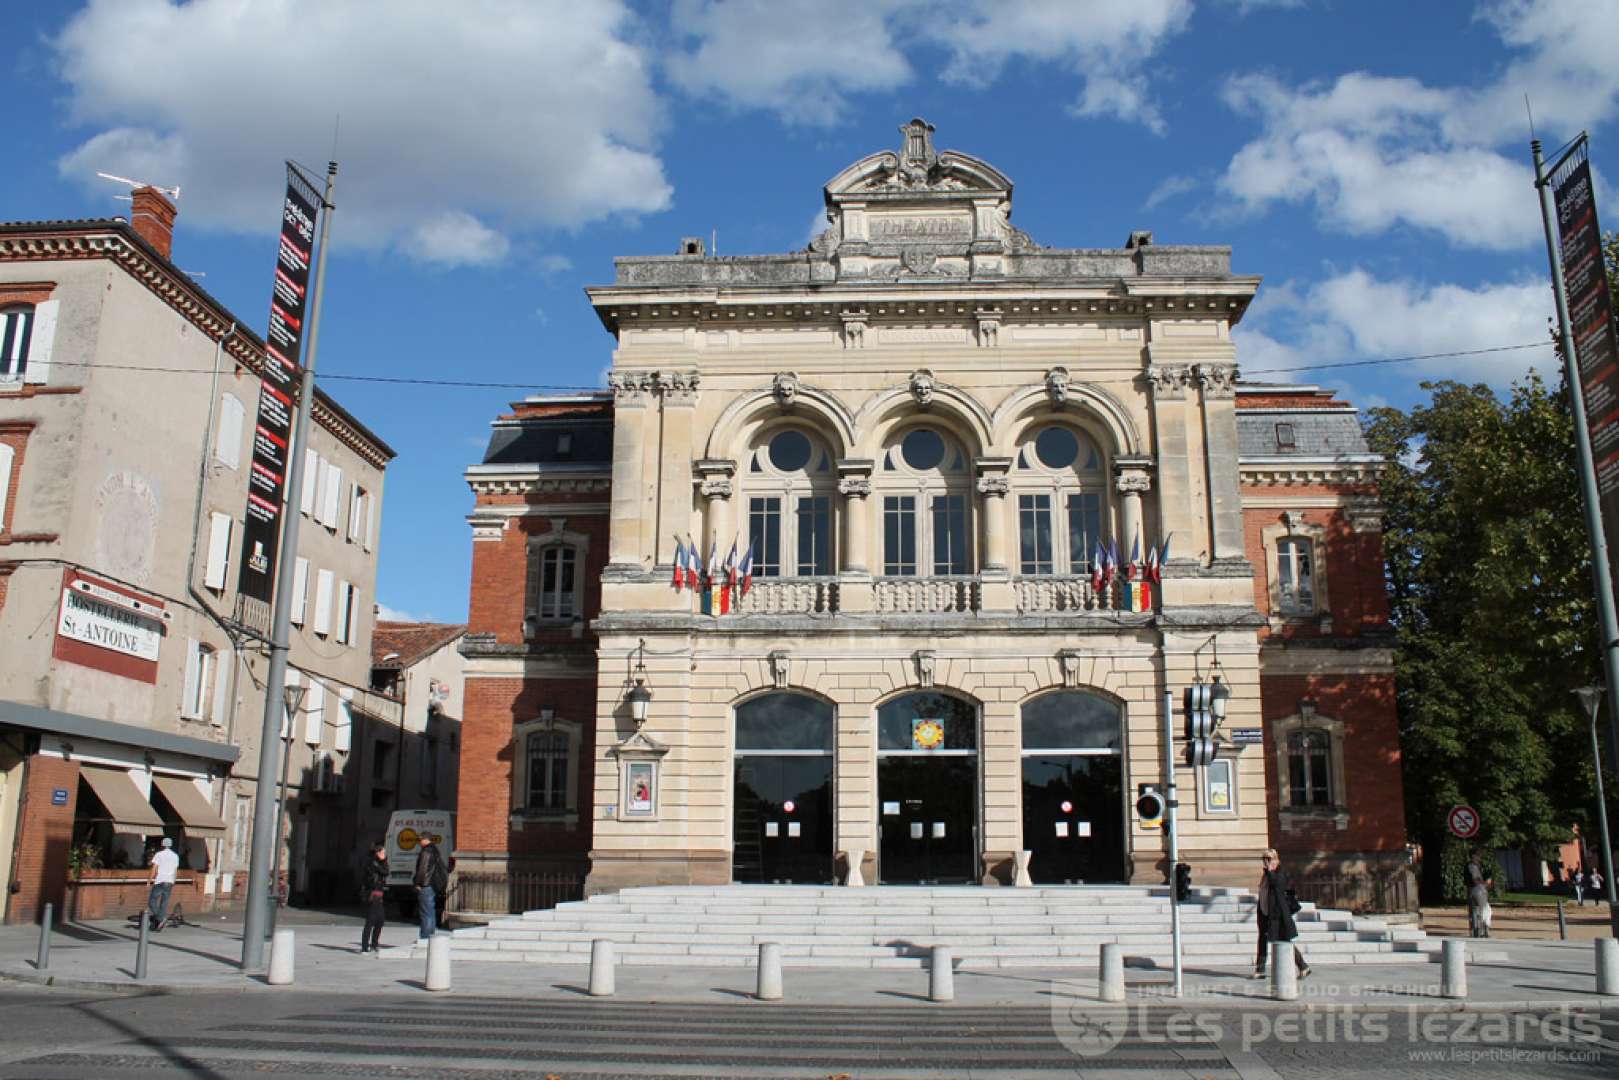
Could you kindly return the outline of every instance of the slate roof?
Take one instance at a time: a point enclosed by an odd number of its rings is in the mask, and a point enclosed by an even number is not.
[[[466,630],[465,624],[449,624],[417,622],[379,621],[375,624],[372,640],[372,665],[377,668],[394,669],[407,668],[464,634]]]
[[[611,418],[556,417],[552,418],[527,418],[497,423],[481,463],[488,465],[539,464],[562,464],[611,465],[613,422]],[[566,451],[562,449],[562,435],[571,435]]]
[[[1347,454],[1366,454],[1370,452],[1361,430],[1357,410],[1340,407],[1312,409],[1302,403],[1299,408],[1239,408],[1237,412],[1239,458],[1286,455],[1305,457],[1334,457]],[[1286,445],[1285,436],[1291,433],[1293,445]]]

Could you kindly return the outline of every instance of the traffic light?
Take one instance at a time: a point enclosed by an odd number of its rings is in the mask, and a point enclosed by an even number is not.
[[[1174,870],[1174,888],[1176,903],[1185,903],[1190,899],[1191,881],[1191,867],[1185,863],[1176,863]]]
[[[1166,806],[1165,798],[1154,784],[1140,784],[1138,788],[1138,798],[1136,802],[1136,809],[1140,824],[1143,828],[1152,829],[1162,828],[1163,818]]]
[[[1213,710],[1213,686],[1199,683],[1186,688],[1184,710],[1187,763],[1194,767],[1207,765],[1214,757],[1213,737],[1216,725]]]

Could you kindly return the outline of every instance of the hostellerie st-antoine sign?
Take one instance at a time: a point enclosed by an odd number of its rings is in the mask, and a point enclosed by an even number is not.
[[[127,608],[100,600],[69,587],[64,589],[58,631],[61,636],[150,661],[158,660],[163,635],[160,623]]]

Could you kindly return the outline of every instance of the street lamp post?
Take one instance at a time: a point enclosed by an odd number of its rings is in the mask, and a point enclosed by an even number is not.
[[[287,730],[283,743],[283,757],[280,778],[273,867],[269,887],[275,895],[269,909],[269,932],[272,936],[276,926],[280,905],[280,875],[291,746],[297,735],[297,717],[307,691],[307,687],[288,685],[284,691],[284,702]]]
[[[1606,811],[1602,764],[1597,724],[1604,688],[1598,684],[1574,690],[1575,694],[1586,708],[1589,717],[1598,812],[1600,851],[1599,864],[1603,878],[1610,919],[1610,933],[1619,938],[1619,889],[1615,885],[1612,861],[1612,848]]]

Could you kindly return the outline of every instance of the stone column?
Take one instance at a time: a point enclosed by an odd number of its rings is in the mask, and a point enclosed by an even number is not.
[[[649,372],[615,372],[609,372],[609,384],[614,396],[614,425],[611,506],[610,565],[638,569],[642,568],[642,546],[641,531],[644,476],[643,463],[646,451],[647,430],[655,389],[654,376]]]
[[[869,460],[844,460],[837,463],[840,476],[839,493],[844,498],[843,513],[843,541],[840,568],[843,573],[870,574],[870,565],[868,551],[870,529],[867,507],[871,491],[870,475],[874,464]]]
[[[1164,535],[1175,534],[1171,555],[1171,562],[1195,561],[1205,544],[1200,516],[1195,512],[1192,501],[1193,490],[1187,423],[1187,389],[1192,377],[1190,365],[1152,362],[1147,373],[1152,392],[1153,422],[1157,454],[1158,504],[1158,527]]]
[[[1150,459],[1138,457],[1120,457],[1114,461],[1115,490],[1120,496],[1120,524],[1119,545],[1122,558],[1128,559],[1137,541],[1141,543],[1140,556],[1145,559],[1148,545],[1162,539],[1147,535],[1142,512],[1142,495],[1151,489]]]
[[[1010,565],[1006,525],[1007,514],[1006,503],[1009,492],[1008,474],[1011,464],[1011,458],[980,457],[976,461],[978,472],[977,490],[982,497],[979,508],[981,521],[982,551],[980,566],[985,575],[1010,575]]]
[[[690,482],[690,462],[694,459],[693,432],[693,416],[699,379],[696,372],[666,371],[659,374],[662,419],[660,444],[658,448],[657,468],[656,517],[649,523],[649,532],[645,539],[652,564],[657,564],[659,554],[667,549],[675,533],[684,533],[690,526],[693,504]]]
[[[1202,407],[1213,559],[1215,563],[1246,560],[1241,503],[1235,397],[1236,365],[1229,363],[1199,363],[1195,373],[1202,390]]]
[[[699,492],[705,501],[704,534],[696,538],[706,559],[711,542],[718,545],[722,557],[728,549],[728,540],[732,535],[733,525],[732,506],[735,461],[718,459],[704,459],[696,462],[694,469],[699,479]]]

